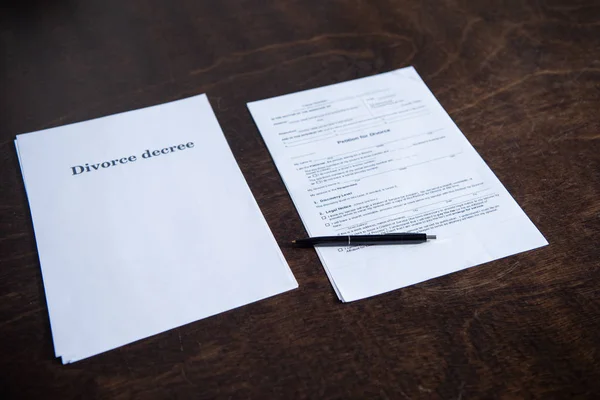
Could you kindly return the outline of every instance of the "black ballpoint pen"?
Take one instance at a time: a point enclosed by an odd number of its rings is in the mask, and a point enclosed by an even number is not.
[[[424,233],[389,233],[378,235],[352,235],[330,236],[314,237],[292,241],[292,243],[298,247],[329,246],[339,247],[340,246],[378,245],[407,244],[417,244],[426,242],[427,240],[436,239],[436,235],[428,235]]]

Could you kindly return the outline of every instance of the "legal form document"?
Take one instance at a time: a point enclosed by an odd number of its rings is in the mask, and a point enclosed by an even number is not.
[[[309,236],[418,232],[437,235],[437,239],[423,244],[324,248],[315,248],[339,298],[345,303],[386,292],[517,253],[547,245],[546,240],[518,205],[440,105],[413,68],[410,67],[370,77],[250,103],[248,107],[264,139],[305,226]]]
[[[33,220],[56,356],[66,363],[74,362],[170,329],[296,288],[297,284],[231,152],[206,96],[201,95],[174,102],[18,136],[16,144]],[[228,238],[233,231],[242,239],[233,244]]]

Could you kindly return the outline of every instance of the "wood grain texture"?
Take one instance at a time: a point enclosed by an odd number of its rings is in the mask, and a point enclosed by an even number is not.
[[[600,390],[600,9],[599,1],[537,0],[331,0],[47,1],[14,1],[0,11],[0,396],[4,398],[162,399],[166,398],[341,399],[598,398]],[[304,234],[303,226],[244,103],[413,65],[454,120],[551,244],[545,247],[355,303],[339,303],[313,250],[284,248],[284,253],[300,285],[300,289],[212,317],[65,367],[54,358],[47,310],[28,206],[12,142],[14,135],[157,104],[207,92],[234,154],[276,238],[283,243]]]

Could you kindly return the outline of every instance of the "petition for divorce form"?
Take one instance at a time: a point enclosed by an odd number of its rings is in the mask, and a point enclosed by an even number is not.
[[[375,295],[510,255],[546,245],[546,240],[517,204],[446,113],[413,68],[409,67],[384,74],[250,103],[248,107],[261,133],[310,236],[407,232],[420,232],[437,235],[437,240],[417,245],[406,245],[316,248],[317,252],[340,300],[348,302]]]

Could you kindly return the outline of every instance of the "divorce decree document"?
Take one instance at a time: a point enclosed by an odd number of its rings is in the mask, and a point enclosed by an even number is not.
[[[440,105],[413,68],[409,67],[383,74],[251,103],[248,106],[310,236],[415,232],[437,235],[437,239],[423,244],[315,248],[340,300],[348,302],[379,294],[548,244],[546,240],[518,205]]]
[[[206,95],[197,96],[91,120],[20,135],[15,142],[31,211],[56,356],[66,365],[177,327],[296,288],[297,283],[235,160]],[[233,233],[244,239],[234,243],[228,239]]]

